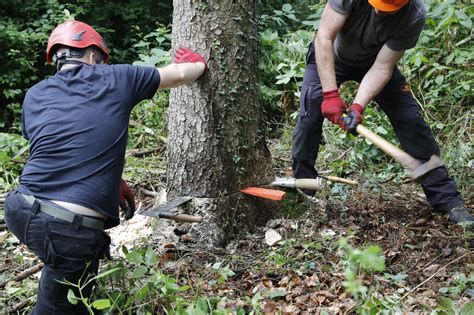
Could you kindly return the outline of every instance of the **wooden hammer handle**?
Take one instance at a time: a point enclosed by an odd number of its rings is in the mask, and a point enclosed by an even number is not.
[[[334,176],[321,176],[321,177],[326,179],[330,181],[336,182],[343,183],[355,186],[359,185],[357,181],[347,179]]]
[[[405,167],[412,171],[422,164],[410,155],[394,145],[368,129],[364,125],[359,124],[356,129],[357,133],[363,136],[369,140],[377,146],[383,151],[400,163]]]
[[[195,216],[184,214],[174,214],[167,212],[160,212],[158,215],[159,218],[175,220],[175,221],[190,222],[201,223],[203,220],[204,219],[200,216]]]

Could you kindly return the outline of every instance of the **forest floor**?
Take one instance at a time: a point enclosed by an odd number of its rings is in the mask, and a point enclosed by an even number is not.
[[[474,297],[474,256],[467,232],[463,227],[450,225],[444,216],[433,214],[425,199],[416,190],[414,184],[398,185],[387,183],[380,186],[379,192],[357,190],[352,192],[346,201],[309,198],[293,190],[287,190],[287,203],[281,206],[282,216],[269,222],[252,233],[243,233],[225,248],[205,249],[180,235],[172,246],[165,244],[149,223],[135,227],[137,234],[135,246],[152,246],[160,255],[159,265],[163,272],[177,279],[177,285],[189,285],[193,289],[179,294],[186,299],[194,300],[197,295],[215,300],[215,307],[228,310],[242,310],[268,314],[341,314],[372,310],[378,313],[383,310],[401,313],[430,313],[434,310],[459,310]],[[6,230],[0,233],[2,250],[0,256],[0,282],[7,281],[1,290],[0,297],[4,310],[13,308],[26,299],[31,304],[35,294],[38,274],[18,283],[10,280],[24,270],[38,263],[37,259]],[[376,272],[362,268],[365,259],[372,260],[377,257],[364,250],[369,245],[377,245],[382,249],[385,260],[385,270]],[[282,240],[271,246],[266,243],[265,232],[272,230],[281,236]],[[148,231],[146,243],[137,244],[140,232]],[[351,266],[357,271],[357,277],[351,280],[346,273]],[[283,213],[293,205],[299,205],[296,213]],[[150,203],[150,199],[144,198],[143,203]],[[349,240],[345,244],[340,239]]]
[[[433,214],[424,198],[419,193],[413,192],[414,184],[400,186],[386,184],[378,193],[357,191],[345,202],[329,202],[304,197],[289,190],[293,202],[307,205],[306,211],[301,212],[298,217],[275,219],[253,233],[243,235],[223,249],[210,252],[195,250],[183,269],[178,268],[173,271],[176,275],[186,274],[184,283],[200,286],[199,293],[204,296],[226,297],[220,303],[221,308],[234,309],[241,307],[252,311],[252,299],[259,293],[259,305],[265,314],[297,314],[301,312],[308,314],[326,313],[333,314],[355,313],[362,307],[363,285],[374,297],[365,304],[365,310],[372,310],[378,313],[383,309],[400,312],[427,313],[436,309],[457,311],[474,298],[474,254],[467,230],[462,227],[448,224],[445,216]],[[354,250],[364,248],[372,244],[380,246],[384,255],[386,269],[382,272],[359,272],[361,283],[348,281],[348,285],[361,289],[359,299],[349,294],[343,284],[345,280],[345,270],[356,257]],[[282,235],[282,240],[271,247],[265,242],[265,232],[271,229]],[[202,267],[213,265],[217,260],[220,266],[226,266],[233,271],[222,280],[222,275]],[[348,239],[350,245],[346,248],[337,241],[342,238]],[[439,301],[442,296],[450,300]]]

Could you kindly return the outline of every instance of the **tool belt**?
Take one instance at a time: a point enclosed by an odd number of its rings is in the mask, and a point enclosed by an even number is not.
[[[39,201],[39,211],[59,219],[72,223],[74,220],[75,216],[80,214],[73,213],[67,210],[48,205],[38,200],[33,196],[29,195],[21,194],[26,201],[31,205],[33,205],[35,201]],[[81,226],[98,230],[103,231],[104,229],[104,221],[94,219],[81,215],[82,219]]]

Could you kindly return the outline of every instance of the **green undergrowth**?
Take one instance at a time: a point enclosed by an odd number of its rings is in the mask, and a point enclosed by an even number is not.
[[[171,262],[172,268],[165,268],[167,254],[159,256],[151,246],[140,248],[131,251],[122,247],[124,257],[107,264],[96,278],[99,282],[99,286],[90,300],[81,300],[71,292],[69,300],[85,303],[92,309],[100,310],[105,314],[154,314],[158,313],[175,314],[263,314],[269,305],[274,305],[276,313],[281,314],[288,305],[284,299],[304,288],[310,292],[324,291],[334,296],[334,303],[338,304],[338,294],[345,292],[351,299],[351,310],[359,314],[392,314],[403,312],[405,300],[410,296],[411,287],[404,282],[407,275],[387,273],[384,254],[379,246],[372,244],[354,246],[351,238],[357,235],[353,233],[346,237],[334,239],[331,235],[311,237],[304,241],[300,238],[289,237],[282,240],[274,247],[262,250],[257,259],[253,258],[243,270],[238,263],[245,259],[242,254],[233,253],[209,257],[201,262],[197,256],[185,255],[176,262]],[[468,275],[457,273],[447,287],[439,288],[437,306],[431,310],[431,314],[470,314],[474,306],[474,302],[457,305],[452,301],[462,296],[472,296],[472,285],[474,285],[474,274]],[[314,275],[324,278],[325,274],[337,276],[342,287],[327,288],[327,284]],[[241,274],[255,275],[250,290],[242,290],[239,286]],[[303,286],[298,279],[315,279],[309,285]],[[330,313],[330,309],[322,306],[317,309],[322,313]],[[289,277],[290,284],[283,284],[285,277]],[[199,269],[192,269],[199,265]]]
[[[284,199],[278,203],[279,213],[282,217],[287,218],[296,218],[300,217],[303,213],[307,211],[308,207],[308,202],[306,201],[307,197],[302,196],[301,194],[297,192],[293,189],[278,189],[283,190],[286,192]]]

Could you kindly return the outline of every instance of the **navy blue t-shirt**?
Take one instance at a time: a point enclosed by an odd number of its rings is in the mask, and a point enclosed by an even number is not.
[[[82,64],[76,67],[58,72],[53,76],[38,83],[27,91],[23,105],[23,136],[30,141],[30,158],[26,165],[20,178],[20,193],[30,193],[39,198],[69,202],[82,205],[100,212],[112,218],[118,218],[119,186],[124,164],[124,158],[128,134],[128,125],[131,111],[136,104],[143,100],[152,98],[160,85],[160,76],[157,68],[126,65],[90,65]]]

